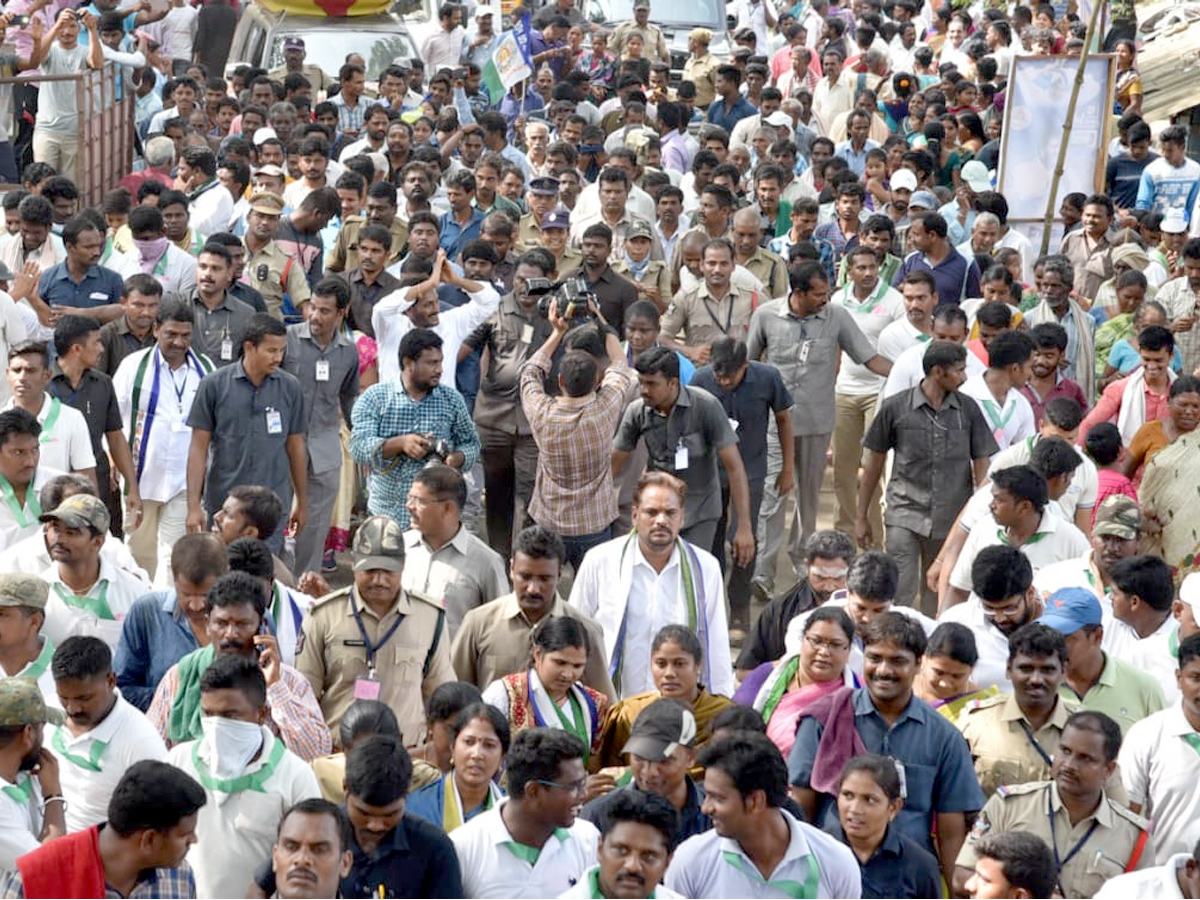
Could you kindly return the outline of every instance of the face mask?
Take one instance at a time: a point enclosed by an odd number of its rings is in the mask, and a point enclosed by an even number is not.
[[[201,749],[205,752],[211,773],[222,780],[241,776],[263,744],[263,733],[259,724],[213,716],[205,716],[201,719],[202,737]]]
[[[134,243],[138,251],[141,264],[144,273],[149,274],[154,266],[163,256],[167,251],[169,241],[165,236],[157,239],[147,240],[134,239]]]

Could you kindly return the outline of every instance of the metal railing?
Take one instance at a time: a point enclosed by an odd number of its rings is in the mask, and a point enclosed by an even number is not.
[[[117,100],[118,78],[122,77],[120,69],[109,62],[103,68],[70,75],[22,75],[0,79],[0,85],[43,84],[54,81],[74,82],[76,86],[76,104],[79,111],[78,126],[79,152],[76,183],[83,205],[99,208],[103,195],[131,170],[135,145],[135,96],[131,87],[122,85],[121,100]],[[20,123],[14,121],[11,133],[15,138]]]

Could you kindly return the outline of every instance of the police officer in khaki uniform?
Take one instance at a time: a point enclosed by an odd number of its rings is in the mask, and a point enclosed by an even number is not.
[[[559,180],[551,176],[541,176],[531,179],[526,197],[530,211],[521,217],[518,227],[518,239],[520,252],[542,245],[541,236],[541,223],[544,217],[555,209],[559,192]]]
[[[976,863],[975,842],[985,834],[1023,830],[1038,836],[1051,848],[1059,874],[1059,884],[1065,898],[1092,898],[1105,881],[1121,873],[1153,867],[1155,858],[1154,842],[1145,821],[1105,793],[1104,784],[1114,772],[1122,735],[1118,724],[1100,712],[1077,712],[1068,719],[1055,754],[1051,781],[1002,787],[986,802],[956,859],[952,888],[960,896],[965,896],[965,884],[972,874]]]
[[[310,293],[303,267],[285,252],[275,240],[284,207],[283,199],[276,194],[259,191],[250,197],[250,209],[247,215],[247,229],[243,240],[246,250],[245,266],[242,280],[260,292],[271,316],[282,320],[285,292],[296,312],[301,311],[302,304],[308,301]]]
[[[547,213],[541,219],[541,228],[536,245],[550,252],[556,259],[556,272],[560,274],[583,266],[583,256],[580,250],[568,245],[570,222],[570,212],[563,207],[559,207]]]
[[[671,272],[666,260],[648,258],[651,251],[654,237],[650,224],[641,219],[636,219],[629,225],[625,239],[625,246],[636,240],[643,240],[644,266],[640,274],[633,272],[631,256],[624,250],[611,264],[614,272],[627,278],[636,288],[639,298],[650,300],[664,312],[672,299],[671,284]]]
[[[733,215],[731,235],[735,250],[735,263],[746,269],[763,284],[769,299],[787,296],[790,292],[786,262],[781,256],[760,246],[764,232],[761,216],[754,209],[742,209]]]
[[[1030,624],[1018,630],[1010,639],[1010,654],[1006,674],[1013,685],[1014,692],[972,701],[964,710],[958,724],[970,748],[980,787],[989,798],[1002,786],[1044,781],[1050,777],[1053,758],[1059,745],[1064,726],[1079,706],[1060,698],[1058,691],[1063,678],[1066,651],[1064,639],[1058,631],[1044,624]],[[1105,788],[1115,801],[1126,802],[1128,797],[1119,775],[1115,774]]]
[[[717,238],[705,245],[701,264],[705,279],[692,288],[676,296],[663,315],[660,342],[663,346],[682,353],[699,366],[707,364],[712,343],[724,337],[746,341],[752,315],[763,300],[758,291],[733,284],[731,280],[735,264],[733,245],[727,238]],[[676,338],[682,329],[685,336],[681,344]]]
[[[689,56],[684,65],[682,72],[682,80],[693,82],[696,88],[695,106],[702,109],[707,108],[713,101],[716,95],[716,87],[715,83],[716,71],[720,61],[709,52],[709,46],[713,37],[712,30],[697,26],[689,32],[688,42]]]
[[[651,7],[650,0],[633,0],[634,19],[618,25],[613,34],[610,47],[619,59],[621,56],[625,43],[631,35],[638,34],[643,38],[644,48],[643,56],[653,62],[658,61],[670,64],[670,57],[664,35],[659,27],[649,22]]]
[[[445,624],[445,612],[437,601],[400,589],[405,552],[402,528],[392,517],[379,515],[370,517],[359,528],[354,539],[354,585],[322,597],[305,620],[295,666],[312,685],[333,735],[338,733],[340,720],[355,699],[379,699],[395,711],[407,746],[419,746],[424,742],[426,729],[425,702],[439,685],[456,680],[449,656],[450,636]]]
[[[389,224],[368,222],[367,216],[359,214],[348,216],[339,230],[334,246],[326,257],[325,268],[329,273],[350,272],[358,267],[358,239],[360,231],[368,224],[381,224],[388,228],[392,238],[392,243],[387,255],[386,266],[391,266],[401,260],[407,247],[408,231],[407,225],[394,215]]]

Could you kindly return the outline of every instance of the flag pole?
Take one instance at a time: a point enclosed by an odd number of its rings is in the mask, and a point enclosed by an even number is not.
[[[1067,150],[1072,128],[1078,98],[1085,78],[1086,69],[1100,13],[1107,0],[1093,0],[1093,5],[1086,34],[1081,52],[1063,125],[1063,131],[1047,200],[1039,255],[1044,256],[1048,252],[1055,211],[1057,193],[1064,170]]]

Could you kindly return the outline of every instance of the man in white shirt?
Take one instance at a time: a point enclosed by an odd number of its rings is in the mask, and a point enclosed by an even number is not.
[[[189,201],[189,226],[194,233],[203,239],[213,234],[226,231],[233,214],[234,199],[231,193],[217,178],[217,164],[215,154],[206,147],[191,146],[184,149],[178,163],[177,180],[185,185]]]
[[[1145,554],[1122,559],[1111,567],[1110,574],[1112,585],[1112,608],[1105,616],[1103,649],[1115,657],[1152,674],[1160,681],[1169,682],[1176,666],[1176,654],[1171,644],[1176,625],[1172,612],[1175,593],[1171,568],[1161,557]]]
[[[50,665],[55,645],[41,634],[45,619],[45,609],[48,597],[48,588],[45,582],[34,575],[9,573],[0,575],[0,682],[7,679],[20,679],[36,682],[47,704],[57,708],[59,704]]]
[[[894,395],[917,387],[925,376],[922,360],[928,344],[921,342],[901,352],[896,359],[882,389],[880,400],[884,400]],[[965,346],[969,335],[967,315],[956,304],[946,304],[938,308],[933,318],[932,340],[948,341]],[[975,354],[968,352],[966,359],[966,375],[970,377],[981,374],[985,371],[985,366]]]
[[[196,286],[197,259],[167,239],[161,211],[155,206],[143,205],[132,209],[129,218],[129,226],[135,248],[111,267],[126,279],[133,275],[141,273],[153,276],[161,285],[163,294],[179,293],[189,296]]]
[[[803,823],[781,808],[787,799],[787,769],[776,747],[761,733],[740,732],[707,745],[698,758],[704,768],[705,810],[712,818],[713,829],[690,838],[677,849],[666,879],[667,886],[687,898],[764,898],[792,894],[799,887],[803,897],[862,897],[862,886],[858,861],[847,845],[813,826]],[[775,863],[768,881],[744,848],[752,842],[757,854],[766,852]]]
[[[149,584],[126,570],[118,568],[100,554],[110,522],[109,514],[102,500],[93,495],[76,494],[66,498],[58,507],[40,516],[53,563],[42,575],[52,590],[47,606],[45,630],[47,637],[58,645],[71,635],[91,635],[99,637],[114,651],[120,636],[124,617],[135,600],[151,589]]]
[[[455,829],[450,836],[457,852],[462,876],[463,896],[475,898],[556,897],[579,882],[589,868],[596,864],[599,833],[593,824],[575,816],[586,792],[587,774],[583,761],[585,748],[581,739],[561,729],[533,728],[517,735],[506,757],[507,799]]]
[[[112,379],[122,419],[129,431],[128,437],[143,501],[143,516],[138,528],[127,538],[135,559],[160,585],[170,584],[169,559],[174,542],[186,532],[186,464],[192,433],[186,422],[201,379],[214,368],[211,361],[191,349],[194,315],[191,303],[171,300],[160,306],[154,328],[155,345],[125,358]]]
[[[884,379],[856,362],[843,351],[835,384],[836,414],[832,445],[836,505],[835,528],[847,534],[853,534],[862,441],[867,425],[873,420],[877,401]],[[887,326],[905,315],[904,298],[879,277],[879,261],[875,250],[860,244],[846,255],[847,284],[833,295],[830,302],[844,307],[876,350],[880,335]],[[872,527],[874,535],[883,535],[878,491],[872,502]]]
[[[461,511],[466,502],[467,487],[462,475],[456,469],[442,465],[431,465],[418,472],[410,489],[407,504],[412,527],[405,534],[406,556],[402,580],[403,590],[431,600],[445,608],[447,613],[446,626],[451,637],[455,635],[467,612],[508,593],[509,587],[502,557],[482,540],[469,532],[461,523]]]
[[[0,547],[7,548],[40,531],[39,518],[41,511],[39,492],[46,482],[60,473],[45,466],[39,466],[37,457],[38,439],[41,430],[35,418],[24,410],[6,410],[0,413],[0,499]]]
[[[1119,875],[1107,881],[1094,896],[1094,900],[1125,900],[1136,897],[1175,898],[1200,897],[1200,841],[1190,853],[1178,853],[1171,856],[1162,865]]]
[[[266,681],[256,662],[235,655],[216,660],[200,680],[203,737],[174,746],[166,760],[193,777],[204,787],[208,801],[200,811],[196,827],[196,841],[187,856],[196,877],[197,897],[244,897],[253,879],[255,867],[270,855],[282,815],[298,801],[320,796],[320,788],[310,765],[291,753],[266,725]]]
[[[1118,759],[1122,779],[1128,791],[1131,810],[1153,822],[1157,864],[1163,865],[1176,854],[1191,852],[1200,836],[1200,753],[1196,748],[1200,743],[1200,635],[1193,635],[1180,642],[1176,677],[1182,696],[1179,702],[1132,725],[1123,742]]]
[[[982,548],[996,544],[1006,544],[1017,547],[1029,558],[1035,572],[1048,564],[1080,556],[1090,548],[1087,539],[1077,528],[1049,510],[1050,497],[1046,479],[1030,466],[1014,466],[993,473],[991,515],[977,523],[972,529],[955,563],[949,579],[949,586],[941,605],[942,609],[966,600],[972,588],[972,564]]]
[[[926,271],[918,269],[907,274],[899,285],[904,300],[905,316],[896,320],[886,327],[878,337],[877,352],[888,360],[895,360],[906,350],[915,346],[926,346],[931,339],[932,329],[932,314],[939,302],[935,279]]]
[[[69,832],[79,831],[107,820],[111,795],[128,767],[143,759],[165,761],[167,750],[161,738],[142,712],[121,697],[112,666],[112,654],[105,642],[93,637],[70,637],[56,649],[51,664],[51,670],[66,719],[49,732],[49,744],[58,761],[63,795],[66,799],[66,821]]]
[[[605,639],[604,657],[609,661],[609,670],[620,697],[626,697],[654,689],[650,664],[650,650],[653,637],[665,625],[683,622],[695,630],[703,648],[705,673],[702,681],[713,694],[732,695],[734,687],[729,645],[724,586],[718,562],[705,550],[679,538],[683,523],[683,482],[665,472],[650,472],[642,477],[632,511],[635,532],[592,548],[584,558],[572,587],[568,603],[601,626]]]
[[[400,379],[399,349],[401,340],[413,328],[429,328],[441,337],[443,354],[442,383],[451,386],[455,385],[458,352],[465,338],[497,310],[501,296],[490,284],[469,280],[458,273],[447,258],[444,250],[439,249],[433,263],[433,274],[418,281],[419,276],[407,276],[402,282],[402,287],[380,300],[372,314],[372,323],[378,345],[379,382],[394,382]],[[455,286],[467,293],[471,302],[440,313],[437,288],[442,283]]]
[[[79,472],[95,482],[96,462],[86,421],[80,412],[47,393],[45,389],[53,376],[46,343],[26,341],[10,349],[6,377],[13,394],[4,410],[19,409],[34,416],[42,429],[38,437],[39,469],[49,469],[58,472]]]
[[[61,722],[61,713],[46,706],[36,685],[26,678],[0,679],[0,729],[16,735],[0,751],[0,870],[15,871],[17,858],[38,848],[40,841],[63,836],[66,832],[63,797],[56,765],[41,765],[50,756],[43,744],[43,729],[46,724]]]
[[[994,337],[989,347],[989,364],[987,370],[981,375],[968,378],[959,391],[973,398],[979,406],[1001,452],[1014,443],[1033,437],[1036,431],[1035,418],[1031,404],[1019,390],[1029,379],[1032,367],[1033,341],[1025,331],[1004,331]]]
[[[420,55],[430,76],[444,68],[457,68],[467,48],[467,30],[462,26],[463,8],[455,3],[443,2],[438,9],[438,30],[427,37],[420,48]]]

